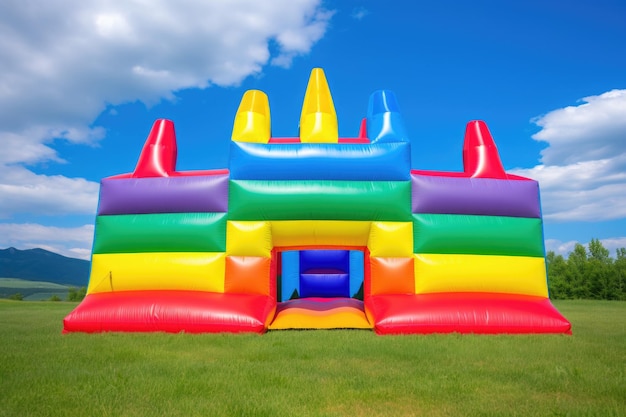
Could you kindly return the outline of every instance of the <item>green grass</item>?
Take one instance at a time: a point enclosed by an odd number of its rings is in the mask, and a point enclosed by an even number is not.
[[[61,335],[63,317],[76,305],[71,303],[0,301],[0,416],[394,416],[626,416],[626,302],[564,301],[555,303],[562,313],[572,321],[574,335],[485,336],[463,335],[403,336],[377,336],[369,331],[281,331],[264,335],[78,334]]]

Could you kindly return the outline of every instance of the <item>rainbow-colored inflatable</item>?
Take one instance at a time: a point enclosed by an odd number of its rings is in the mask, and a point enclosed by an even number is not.
[[[64,332],[138,331],[197,332],[264,332],[270,329],[346,328],[373,329],[379,334],[422,333],[571,333],[571,325],[551,304],[548,293],[539,187],[535,181],[506,173],[486,124],[477,120],[467,124],[463,153],[464,173],[411,170],[410,143],[393,93],[384,90],[373,93],[358,138],[339,138],[335,109],[323,71],[314,68],[307,87],[300,122],[300,138],[271,138],[269,100],[262,91],[246,91],[235,117],[228,169],[176,172],[176,140],[172,121],[158,120],[151,131],[134,172],[102,179],[87,297],[64,320]]]

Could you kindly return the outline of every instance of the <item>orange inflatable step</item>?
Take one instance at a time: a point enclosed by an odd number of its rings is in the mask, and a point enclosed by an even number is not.
[[[372,329],[373,325],[367,320],[364,310],[364,305],[362,301],[350,298],[326,298],[312,297],[291,300],[278,303],[275,318],[268,328],[272,330],[287,329],[335,329],[339,328],[362,329]]]

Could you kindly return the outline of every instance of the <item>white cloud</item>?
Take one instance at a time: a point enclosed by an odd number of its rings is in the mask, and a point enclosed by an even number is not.
[[[545,242],[546,252],[550,251],[555,252],[555,254],[564,256],[566,258],[574,249],[575,245],[580,242],[575,241],[571,241],[563,242],[559,240],[553,239],[546,239]]]
[[[20,132],[0,131],[0,140],[3,145],[3,152],[0,152],[0,165],[17,164],[23,163],[32,164],[40,162],[51,161],[62,163],[65,162],[51,146],[54,138],[62,138],[71,142],[79,144],[86,144],[93,143],[104,137],[104,129],[100,127],[92,128],[78,126],[65,128],[57,128],[50,126],[36,126],[27,128]]]
[[[277,45],[277,55],[273,59],[286,67],[294,56],[306,53],[323,35],[332,13],[321,8],[319,0],[291,0],[264,2],[255,0],[191,1],[180,2],[131,0],[114,3],[104,0],[86,2],[67,0],[51,2],[38,2],[36,9],[27,2],[1,2],[0,7],[0,108],[4,109],[0,115],[1,137],[7,134],[25,135],[30,131],[36,139],[43,141],[59,135],[71,141],[84,141],[98,139],[85,129],[107,105],[137,100],[155,102],[179,89],[196,87],[203,88],[213,84],[236,85],[249,75],[256,74],[270,61],[269,42]],[[80,131],[81,135],[62,134],[73,130]]]
[[[615,237],[617,238],[613,238],[601,239],[600,241],[606,249],[608,249],[611,255],[611,256],[615,257],[615,253],[618,248],[626,248],[626,237]]]
[[[37,224],[30,224],[0,223],[0,248],[12,247],[16,247],[24,249],[37,248],[41,248],[70,257],[85,259],[89,259],[93,237],[94,229],[94,225],[86,225],[79,227],[72,228],[50,227],[44,226]]]
[[[313,45],[323,36],[332,13],[322,8],[320,0],[281,0],[269,1],[247,0],[188,0],[175,2],[164,0],[90,1],[61,0],[52,2],[0,1],[0,143],[4,144],[0,157],[0,218],[10,218],[18,213],[28,212],[48,215],[95,212],[97,196],[97,184],[78,178],[38,175],[23,167],[46,161],[65,162],[54,148],[54,141],[60,139],[72,144],[95,144],[106,135],[101,127],[91,125],[98,115],[109,106],[138,100],[149,103],[173,97],[173,92],[186,88],[203,88],[213,85],[236,85],[250,75],[258,74],[270,61],[277,65],[289,66],[294,57],[308,53]],[[275,46],[275,56],[270,56],[270,44]]]
[[[38,175],[20,166],[7,167],[0,166],[0,219],[10,219],[14,213],[31,214],[42,216],[76,214],[96,214],[99,184],[80,178],[69,178],[62,176],[52,176]]]
[[[579,162],[574,164],[561,166],[539,165],[530,169],[516,169],[511,171],[517,174],[535,179],[540,183],[542,204],[544,219],[551,221],[601,221],[622,218],[626,217],[626,152],[611,159]]]
[[[542,129],[532,137],[536,140],[547,142],[550,146],[542,151],[542,162],[547,165],[568,165],[583,161],[598,160],[615,156],[626,152],[626,90],[612,90],[596,96],[585,97],[580,101],[584,103],[577,106],[570,106],[552,111],[534,120]]]
[[[548,221],[602,221],[622,218],[626,217],[626,90],[613,90],[596,96],[587,97],[582,100],[583,104],[555,110],[533,120],[542,129],[532,137],[539,141],[547,142],[548,147],[542,151],[541,164],[529,169],[515,169],[511,172],[538,180],[540,184],[544,219]]]
[[[367,16],[370,12],[366,9],[363,7],[357,7],[359,8],[354,8],[351,14],[351,17],[356,20],[361,20]]]

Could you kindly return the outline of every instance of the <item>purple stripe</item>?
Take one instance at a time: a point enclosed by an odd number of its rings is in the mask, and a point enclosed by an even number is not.
[[[222,175],[152,178],[105,179],[101,181],[98,215],[157,213],[204,212],[228,212],[228,174]]]
[[[531,180],[516,180],[430,176],[412,174],[412,213],[419,213],[486,215],[535,218],[541,218],[538,182]]]

